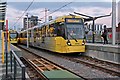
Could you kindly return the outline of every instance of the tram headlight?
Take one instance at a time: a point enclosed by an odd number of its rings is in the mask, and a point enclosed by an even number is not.
[[[82,43],[83,46],[85,43]]]
[[[83,39],[82,44],[83,45],[85,45],[85,41]]]
[[[71,44],[69,40],[67,42],[68,47],[69,46],[71,46]]]

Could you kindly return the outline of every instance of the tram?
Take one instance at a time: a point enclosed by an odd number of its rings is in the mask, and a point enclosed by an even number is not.
[[[49,21],[51,22],[41,24],[30,29],[23,31],[20,32],[20,43],[27,44],[27,32],[28,30],[28,41],[30,46],[34,46],[40,48],[54,52],[61,53],[68,53],[72,54],[73,52],[73,54],[78,53],[84,53],[85,51],[85,34],[84,23],[84,19],[82,17],[78,16],[65,15],[67,16],[62,16],[55,19],[56,20]]]
[[[9,33],[10,43],[15,44],[19,43],[18,42],[18,38],[19,40],[18,36],[18,32],[15,30],[9,30]]]

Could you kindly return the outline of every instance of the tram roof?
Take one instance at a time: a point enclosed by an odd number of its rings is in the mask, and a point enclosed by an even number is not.
[[[65,18],[82,18],[80,16],[76,16],[66,15],[65,16],[61,16],[56,18],[55,20],[51,21],[51,25],[53,23],[61,22],[64,22],[65,20]]]
[[[64,22],[65,20],[65,18],[83,18],[79,16],[77,16],[65,15],[66,16],[62,16],[58,17],[55,19],[48,22],[46,22],[39,24],[38,25],[33,27],[20,32],[20,33],[24,32],[28,30],[32,30],[33,29],[42,27],[42,26],[51,24],[59,22]]]

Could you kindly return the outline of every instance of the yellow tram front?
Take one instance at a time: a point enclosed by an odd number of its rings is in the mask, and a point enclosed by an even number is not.
[[[10,43],[17,44],[18,42],[18,32],[14,30],[11,30],[9,31]]]
[[[64,18],[64,22],[59,22],[59,27],[58,25],[57,30],[55,30],[58,36],[55,40],[56,40],[56,52],[65,53],[76,53],[85,52],[85,42],[84,35],[85,37],[84,23],[82,18]]]
[[[65,48],[67,53],[69,53],[72,52],[70,53],[75,52],[85,52],[85,39],[84,41],[85,36],[85,32],[83,20],[82,18],[65,18],[65,25],[64,23],[65,29],[65,36],[66,34],[65,40],[66,44],[67,44]]]

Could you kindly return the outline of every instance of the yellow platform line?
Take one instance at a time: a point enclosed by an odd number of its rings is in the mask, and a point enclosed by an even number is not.
[[[4,65],[4,32],[2,32],[2,62]]]

